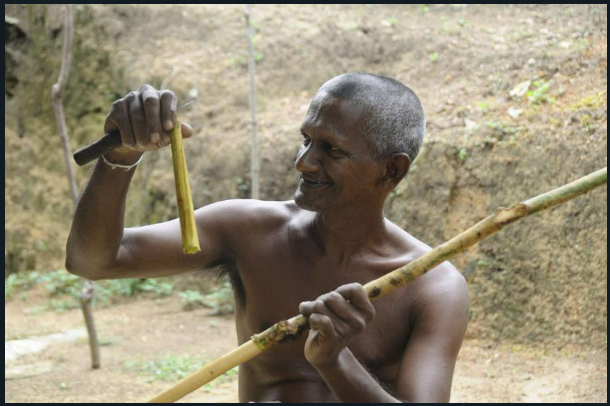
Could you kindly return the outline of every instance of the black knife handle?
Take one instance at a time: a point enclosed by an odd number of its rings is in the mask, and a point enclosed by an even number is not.
[[[122,142],[119,129],[118,129],[104,135],[105,136],[89,145],[80,149],[72,155],[78,166],[83,166],[90,162],[95,160],[119,146],[122,145]]]

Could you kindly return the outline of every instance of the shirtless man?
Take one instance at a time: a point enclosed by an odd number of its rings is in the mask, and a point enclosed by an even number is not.
[[[309,317],[310,331],[299,340],[280,345],[239,367],[239,401],[326,402],[449,402],[454,365],[465,333],[468,316],[468,293],[465,278],[448,262],[443,263],[409,285],[371,303],[361,286],[425,254],[430,248],[385,218],[382,212],[387,195],[402,181],[420,148],[424,132],[424,111],[418,98],[409,88],[392,79],[370,74],[355,73],[338,76],[323,85],[314,98],[301,127],[303,143],[294,165],[301,179],[293,201],[230,200],[212,204],[195,211],[201,251],[194,255],[183,255],[179,220],[124,230],[123,223],[127,191],[135,169],[114,169],[100,159],[78,205],[67,246],[67,270],[90,279],[161,277],[221,266],[231,277],[236,298],[236,328],[240,344],[276,322],[301,313]],[[114,103],[105,125],[105,132],[119,128],[124,145],[105,155],[108,162],[129,165],[135,163],[144,152],[166,146],[176,119],[176,98],[172,93],[145,86]],[[184,137],[192,136],[192,129],[184,124]]]

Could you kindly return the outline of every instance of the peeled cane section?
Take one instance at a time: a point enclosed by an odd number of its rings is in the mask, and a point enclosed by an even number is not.
[[[200,251],[200,249],[194,215],[194,209],[188,177],[188,172],[186,164],[181,127],[179,120],[171,134],[171,147],[176,189],[177,205],[178,205],[183,247],[183,252],[187,254],[192,254]]]

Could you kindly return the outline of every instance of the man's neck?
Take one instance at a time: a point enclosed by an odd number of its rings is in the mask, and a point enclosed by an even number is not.
[[[316,213],[314,221],[314,230],[327,256],[333,261],[343,264],[348,264],[353,256],[364,253],[369,252],[387,238],[387,231],[385,219],[382,210],[366,211],[354,209],[356,210],[345,210],[329,212]]]

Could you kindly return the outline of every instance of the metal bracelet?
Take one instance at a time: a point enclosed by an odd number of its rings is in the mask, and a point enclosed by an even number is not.
[[[109,161],[107,159],[103,154],[102,157],[103,161],[113,169],[120,168],[126,170],[124,171],[128,171],[130,170],[136,166],[141,162],[144,155],[141,156],[138,160],[138,161],[131,165],[128,165],[116,164]]]

